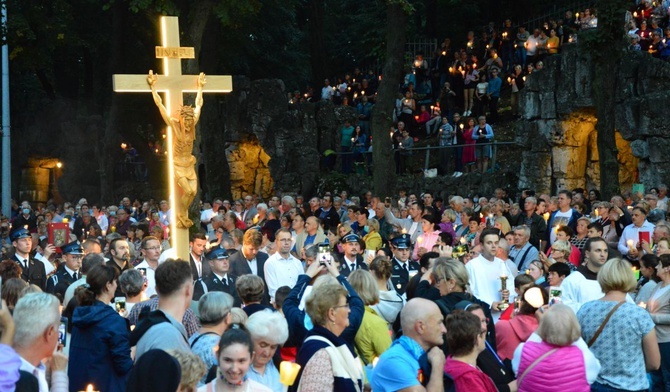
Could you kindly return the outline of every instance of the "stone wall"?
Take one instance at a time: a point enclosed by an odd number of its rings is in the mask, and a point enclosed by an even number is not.
[[[540,192],[555,192],[561,189],[580,187],[590,188],[599,186],[599,173],[596,125],[597,121],[591,95],[592,68],[589,55],[581,52],[575,43],[564,46],[563,54],[547,57],[543,70],[533,73],[527,80],[526,87],[520,94],[522,117],[518,124],[516,140],[524,149],[520,174],[519,187],[535,189]],[[651,58],[647,53],[632,52],[627,54],[622,64],[617,97],[615,125],[620,167],[619,178],[622,190],[630,190],[633,183],[640,182],[647,188],[670,182],[670,171],[667,166],[670,161],[670,103],[670,64]]]

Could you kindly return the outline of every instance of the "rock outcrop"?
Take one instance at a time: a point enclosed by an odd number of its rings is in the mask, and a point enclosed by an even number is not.
[[[524,147],[519,187],[554,193],[560,189],[599,187],[599,173],[596,126],[597,121],[591,95],[592,67],[589,55],[581,52],[575,43],[564,46],[562,54],[548,57],[543,70],[533,73],[527,80],[526,87],[520,94],[522,118],[517,127],[517,143]],[[648,188],[670,181],[670,171],[667,167],[670,160],[670,112],[666,109],[670,103],[670,64],[651,58],[647,53],[631,52],[625,58],[621,67],[615,122],[619,165],[619,179],[622,190],[631,189],[633,183],[641,182]]]

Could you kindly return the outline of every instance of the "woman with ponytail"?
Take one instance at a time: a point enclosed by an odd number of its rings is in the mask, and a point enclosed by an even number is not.
[[[75,297],[79,305],[74,311],[72,322],[72,332],[68,373],[71,391],[85,390],[88,384],[94,385],[96,390],[108,392],[125,391],[127,377],[133,365],[130,353],[128,322],[122,317],[109,305],[114,298],[118,276],[115,268],[102,264],[96,266],[89,271],[86,277],[86,283],[75,291]]]

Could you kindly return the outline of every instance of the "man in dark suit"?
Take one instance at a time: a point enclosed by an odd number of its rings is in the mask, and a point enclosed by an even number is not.
[[[202,233],[196,233],[191,235],[190,242],[190,264],[194,282],[211,274],[209,263],[205,262],[204,254],[207,242],[207,237]]]
[[[395,238],[391,241],[392,245],[391,247],[394,255],[392,259],[392,271],[391,280],[393,287],[399,295],[404,295],[409,280],[415,275],[420,272],[420,265],[410,259],[410,252],[411,238],[409,234],[403,234],[400,236]]]
[[[340,274],[346,277],[352,272],[357,269],[361,269],[368,270],[368,267],[363,260],[362,254],[360,256],[362,239],[357,234],[351,233],[344,236],[341,240],[344,251],[342,258],[340,260]]]
[[[53,294],[63,303],[64,296],[67,289],[70,285],[81,277],[80,270],[84,253],[82,247],[78,242],[74,241],[61,247],[64,262],[59,265],[55,274],[47,280],[46,292]]]
[[[337,211],[333,206],[332,197],[329,195],[325,195],[322,200],[322,206],[317,210],[315,214],[321,221],[325,229],[331,228],[335,228],[339,225],[340,221],[339,215]]]
[[[34,259],[30,254],[32,247],[32,237],[29,231],[22,227],[13,231],[10,236],[15,253],[11,258],[22,267],[22,273],[21,278],[29,284],[34,284],[44,291],[46,288],[47,275],[45,271],[45,267],[42,261]]]
[[[194,285],[194,289],[193,300],[198,301],[206,293],[212,291],[220,291],[231,295],[234,300],[234,306],[239,307],[242,303],[237,294],[235,289],[235,285],[237,278],[229,273],[230,266],[229,261],[229,256],[224,248],[216,247],[204,256],[210,266],[211,274],[196,281]]]
[[[230,274],[234,276],[239,277],[248,274],[253,274],[259,276],[265,283],[264,266],[268,258],[267,254],[259,251],[262,244],[262,234],[257,229],[249,229],[244,234],[242,247],[240,251],[235,253],[229,258],[230,268]],[[263,305],[270,305],[270,296],[266,287]]]

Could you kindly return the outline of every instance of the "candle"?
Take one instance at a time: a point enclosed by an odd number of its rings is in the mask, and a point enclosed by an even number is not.
[[[301,367],[299,364],[286,361],[282,361],[280,364],[280,383],[287,387],[293,385]]]
[[[404,228],[401,230],[401,234],[406,234],[407,232],[408,231]]]
[[[632,267],[633,272],[637,281],[638,280],[640,279],[640,270],[635,267]]]
[[[539,308],[544,305],[544,298],[542,294],[542,289],[538,287],[532,287],[525,291],[523,296],[525,301],[533,307],[535,308]]]
[[[634,18],[637,18],[638,16],[637,12],[634,12],[633,14]]]
[[[422,242],[423,241],[423,237],[421,236],[420,235],[417,239],[417,243],[420,245]]]
[[[464,128],[464,124],[460,124],[459,126],[461,130]]]
[[[635,248],[634,244],[635,246],[634,240],[630,239],[626,242],[630,250],[634,250]]]
[[[522,76],[524,77],[522,78],[525,83],[526,80],[526,76]]]
[[[510,85],[511,83],[511,79],[512,81],[511,77],[508,77],[507,80]]]
[[[390,133],[390,137],[393,138],[393,132],[392,131],[388,132]]]
[[[449,72],[452,73],[453,71],[453,67],[449,67]]]
[[[460,242],[461,245],[465,245],[467,241],[466,241],[465,237],[461,237],[459,242]]]
[[[638,303],[638,306],[644,309],[648,308],[647,307],[647,304],[645,302],[642,302]]]
[[[575,16],[578,20],[579,16],[579,12],[577,12],[576,14],[575,12]]]
[[[442,51],[442,56],[445,56],[446,55],[446,51]]]
[[[594,213],[596,218],[599,217],[599,212],[597,208],[594,210]]]
[[[501,263],[501,277],[507,277],[507,269],[504,261],[502,262]]]
[[[361,92],[362,97],[363,96],[365,95],[365,91],[363,89]]]
[[[63,218],[62,221],[64,223],[68,223],[69,220],[67,218]]]

